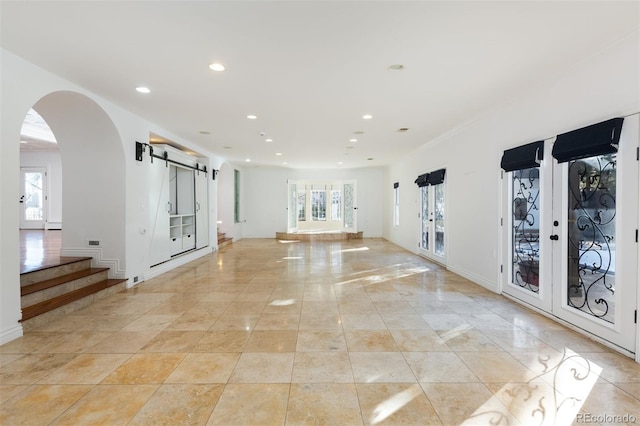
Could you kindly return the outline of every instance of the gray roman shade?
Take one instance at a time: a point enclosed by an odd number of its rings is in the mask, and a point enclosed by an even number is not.
[[[423,187],[428,185],[428,180],[429,174],[427,173],[419,176],[418,177],[414,182],[416,183],[418,187]]]
[[[544,141],[538,141],[510,149],[504,151],[501,162],[501,168],[507,172],[531,168],[535,167],[539,167],[544,155]]]
[[[428,178],[427,180],[429,185],[435,185],[440,184],[444,182],[445,173],[445,169],[440,169],[429,173]]]
[[[616,118],[559,135],[553,147],[552,153],[553,157],[557,159],[559,163],[600,155],[614,153],[618,151],[619,140],[624,118]]]

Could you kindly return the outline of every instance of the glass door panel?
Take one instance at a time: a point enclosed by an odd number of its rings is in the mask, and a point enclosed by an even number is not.
[[[288,187],[288,224],[287,228],[289,233],[297,232],[297,184],[294,182],[289,182]]]
[[[445,257],[445,208],[444,187],[444,183],[440,184],[434,186],[434,229],[435,239],[434,252],[436,256]]]
[[[344,230],[348,232],[357,232],[357,209],[356,186],[355,180],[350,182],[345,182],[343,186],[344,217],[343,222]]]
[[[429,241],[429,228],[429,218],[430,214],[429,207],[429,186],[420,187],[421,199],[421,243],[420,248],[423,250],[428,251],[430,246]]]
[[[45,221],[45,207],[46,193],[45,189],[46,179],[46,170],[43,168],[22,168],[21,173],[22,177],[21,182],[21,187],[22,193],[20,201],[22,208],[21,229],[44,229]]]

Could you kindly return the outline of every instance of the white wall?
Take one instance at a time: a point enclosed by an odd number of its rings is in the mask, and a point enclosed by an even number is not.
[[[572,72],[562,75],[554,75],[537,85],[529,87],[514,96],[511,102],[489,111],[483,116],[401,158],[389,167],[386,189],[399,180],[401,191],[401,227],[393,228],[390,200],[385,205],[384,237],[413,252],[417,251],[419,225],[418,212],[419,191],[413,182],[418,175],[446,166],[447,228],[448,268],[492,290],[499,290],[500,181],[500,159],[504,149],[547,138],[614,117],[628,115],[640,111],[639,59],[640,55],[640,44],[636,35],[575,65]]]
[[[243,236],[247,238],[274,238],[276,232],[287,232],[288,180],[356,180],[357,182],[358,231],[363,231],[363,237],[382,237],[385,169],[378,167],[350,169],[317,170],[292,169],[276,167],[246,167],[241,172],[242,189],[244,193],[241,198],[243,203],[241,207],[243,220],[247,220],[243,228]]]
[[[57,224],[62,222],[62,184],[63,180],[61,159],[60,152],[56,151],[30,152],[26,151],[20,153],[20,167],[43,167],[47,169],[48,176],[47,183],[47,207],[45,221],[50,224],[53,223]]]

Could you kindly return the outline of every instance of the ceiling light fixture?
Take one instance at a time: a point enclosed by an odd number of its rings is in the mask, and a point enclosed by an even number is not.
[[[150,89],[147,87],[143,86],[139,86],[138,88],[137,86],[135,90],[139,92],[140,93],[146,94],[150,93]]]
[[[363,119],[368,120],[372,119],[373,117],[373,116],[369,114],[366,114],[362,116]]]
[[[245,162],[251,162],[251,160],[252,159],[249,158],[245,159]]]
[[[219,72],[223,71],[226,69],[224,65],[219,63],[213,63],[209,65],[209,68],[214,71]]]
[[[389,70],[395,71],[399,71],[404,70],[404,65],[400,64],[393,64],[388,67]]]
[[[274,155],[278,156],[282,156],[282,153],[278,152]]]
[[[273,142],[273,139],[269,138],[265,139],[265,142]]]
[[[199,131],[200,134],[205,135],[209,135],[212,133],[209,131]]]
[[[358,142],[358,140],[354,138],[353,138],[348,141],[350,142]]]
[[[247,119],[254,120],[258,118],[256,115],[250,114],[246,116]]]

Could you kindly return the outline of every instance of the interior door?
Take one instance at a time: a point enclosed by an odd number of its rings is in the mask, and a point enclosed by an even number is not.
[[[287,213],[288,226],[287,224],[288,233],[293,233],[297,232],[298,228],[297,222],[298,220],[297,195],[297,182],[293,181],[288,181],[288,202]]]
[[[346,232],[350,232],[354,233],[357,232],[357,194],[356,181],[343,181],[343,203],[344,207],[343,222],[343,230]]]
[[[616,345],[635,353],[636,328],[635,317],[638,286],[638,246],[636,232],[638,221],[638,164],[637,157],[640,121],[636,115],[624,119],[617,152],[594,155],[562,162],[554,162],[554,205],[553,212],[554,230],[550,237],[553,241],[554,261],[553,269],[554,291],[553,314]]]
[[[44,229],[46,217],[47,185],[47,175],[46,168],[30,167],[21,167],[21,196],[20,200],[21,206],[21,221],[20,225],[21,229]]]
[[[209,220],[208,183],[207,174],[201,171],[196,171],[194,176],[195,180],[195,204],[196,226],[196,248],[198,249],[209,245]]]
[[[529,162],[503,173],[503,192],[505,201],[502,220],[504,243],[503,274],[504,280],[503,291],[507,294],[551,314],[553,297],[551,275],[552,250],[551,241],[546,237],[552,233],[551,220],[552,192],[552,165],[551,148],[553,139],[511,149],[519,157],[529,158]]]

